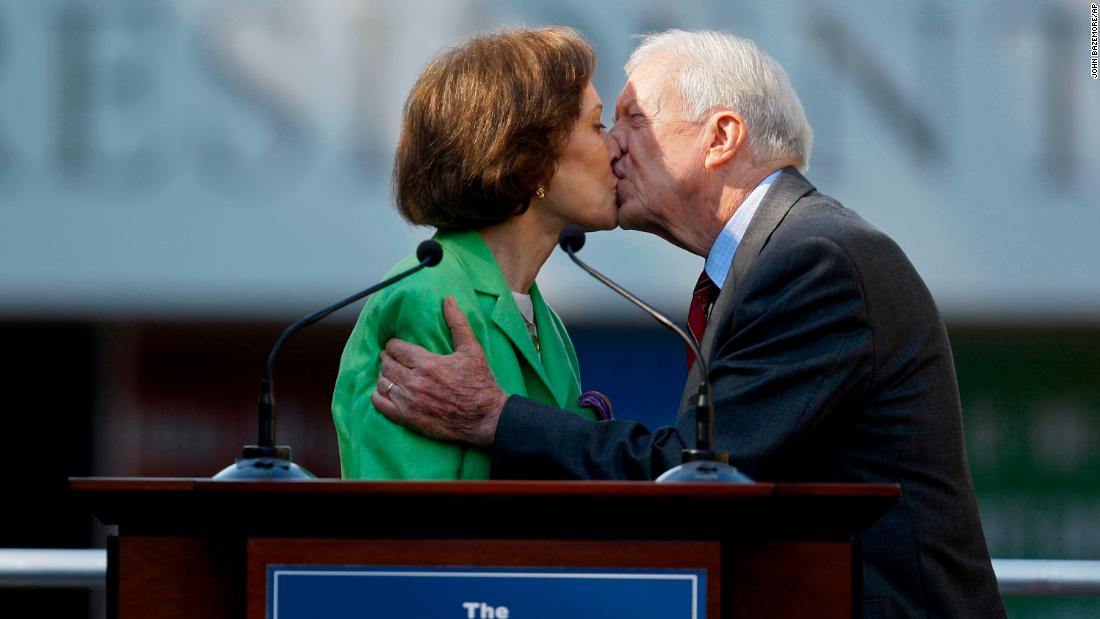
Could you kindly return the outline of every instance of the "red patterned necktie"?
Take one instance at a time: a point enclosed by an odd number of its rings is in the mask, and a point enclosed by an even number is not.
[[[718,296],[720,290],[716,284],[712,281],[704,270],[700,276],[694,290],[688,316],[688,326],[697,343],[701,343],[702,337],[706,327],[711,308]],[[689,346],[687,353],[687,365],[689,372],[694,362],[694,355]]]

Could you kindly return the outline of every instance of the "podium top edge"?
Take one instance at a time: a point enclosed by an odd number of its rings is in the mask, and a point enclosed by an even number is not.
[[[627,497],[672,496],[723,497],[743,496],[748,497],[770,496],[787,497],[813,496],[822,497],[870,497],[892,498],[900,495],[900,486],[896,484],[874,483],[762,483],[740,484],[705,483],[657,483],[649,481],[516,481],[506,480],[470,481],[349,481],[338,479],[319,479],[304,481],[215,481],[208,478],[142,477],[72,477],[68,479],[70,490],[77,492],[160,492],[329,494],[450,495],[491,495],[512,496],[533,495],[618,496]]]

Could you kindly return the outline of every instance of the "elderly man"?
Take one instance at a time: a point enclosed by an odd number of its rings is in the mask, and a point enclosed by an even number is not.
[[[812,132],[783,68],[748,41],[721,33],[669,31],[646,38],[625,66],[629,78],[616,104],[614,135],[623,152],[613,166],[619,179],[620,226],[653,233],[707,260],[691,303],[689,322],[709,363],[716,414],[716,447],[730,452],[730,461],[757,480],[816,482],[895,482],[903,488],[900,501],[860,538],[865,558],[863,613],[868,617],[1003,617],[964,454],[959,397],[948,338],[931,295],[896,243],[831,198],[821,194],[798,172],[806,167]],[[407,343],[392,341],[386,348],[374,405],[390,418],[434,437],[491,446],[493,477],[651,479],[680,462],[680,451],[695,438],[691,415],[681,415],[676,426],[651,431],[634,422],[590,422],[518,396],[507,396],[495,383],[461,313],[450,300],[443,309],[454,336],[455,354],[438,357]]]

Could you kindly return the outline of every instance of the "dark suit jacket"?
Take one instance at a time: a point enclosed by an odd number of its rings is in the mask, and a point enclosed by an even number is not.
[[[713,386],[716,447],[729,452],[731,462],[756,480],[812,482],[888,482],[901,484],[901,499],[860,538],[864,552],[864,612],[866,617],[1002,617],[1004,613],[988,554],[964,452],[959,395],[948,337],[931,295],[907,258],[892,240],[833,199],[820,193],[797,171],[788,167],[773,183],[750,224],[713,311],[702,342]],[[680,462],[680,450],[695,441],[692,415],[680,415],[676,426],[651,431],[632,421],[589,422],[513,395],[502,413],[492,452],[492,478],[651,479]]]

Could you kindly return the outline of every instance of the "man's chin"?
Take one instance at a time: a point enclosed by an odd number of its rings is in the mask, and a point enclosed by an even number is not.
[[[645,221],[635,216],[635,212],[629,202],[627,202],[619,205],[618,216],[618,227],[624,230],[642,230],[645,225]]]
[[[620,229],[625,230],[637,231],[652,234],[672,243],[677,244],[663,227],[655,223],[653,219],[645,216],[649,214],[643,210],[640,214],[628,206],[620,208],[618,220],[618,225]]]

